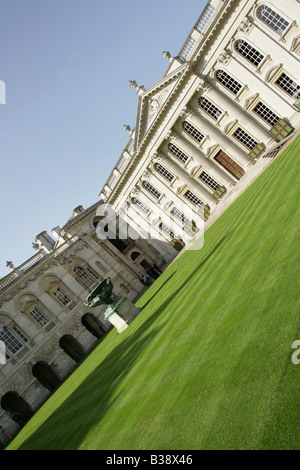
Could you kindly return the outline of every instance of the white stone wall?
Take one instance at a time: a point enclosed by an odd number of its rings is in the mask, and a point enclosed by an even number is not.
[[[138,247],[135,243],[122,253],[107,240],[99,240],[96,234],[94,224],[96,209],[89,214],[80,213],[65,226],[61,233],[61,239],[56,248],[18,279],[0,292],[0,323],[14,333],[11,326],[15,325],[29,340],[14,354],[8,351],[11,357],[0,369],[0,401],[7,392],[17,392],[35,411],[51,394],[33,375],[32,368],[36,363],[42,361],[47,363],[62,381],[71,373],[77,363],[61,348],[60,339],[65,335],[70,335],[77,340],[87,353],[96,345],[98,340],[82,323],[82,316],[89,312],[99,319],[102,330],[108,331],[112,325],[104,318],[105,306],[101,306],[91,309],[83,304],[89,292],[83,285],[76,280],[73,270],[75,266],[89,266],[99,277],[94,286],[104,278],[111,277],[114,287],[114,293],[118,296],[126,295],[133,302],[144,289],[139,279],[144,269],[132,261],[130,254],[135,249],[139,251],[141,259],[146,258],[153,262],[158,262],[159,252],[140,241]],[[0,423],[13,435],[20,427],[5,410],[0,408]],[[63,306],[52,293],[52,285],[58,285],[72,300],[70,304]],[[49,323],[43,326],[30,315],[33,306],[37,306],[49,318]],[[67,249],[61,252],[61,248],[67,237],[73,237]]]

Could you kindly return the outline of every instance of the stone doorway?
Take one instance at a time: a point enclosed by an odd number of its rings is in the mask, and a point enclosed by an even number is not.
[[[62,336],[59,342],[60,347],[76,362],[79,362],[86,354],[87,353],[85,349],[72,335],[67,334],[63,336]]]
[[[17,423],[22,426],[31,418],[34,412],[30,405],[29,405],[25,399],[20,396],[17,392],[8,392],[1,398],[1,405],[2,409],[6,411],[13,420]]]
[[[94,314],[88,312],[82,316],[81,322],[87,329],[90,332],[97,338],[100,339],[105,333],[100,322]]]
[[[51,366],[47,363],[43,361],[38,361],[32,368],[32,372],[33,374],[41,384],[51,392],[53,392],[55,389],[61,382],[60,378],[58,376]]]

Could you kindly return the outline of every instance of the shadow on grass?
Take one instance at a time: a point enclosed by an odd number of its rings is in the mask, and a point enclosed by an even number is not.
[[[204,265],[220,246],[226,238],[225,236],[204,259],[200,262],[179,287],[173,291],[165,301],[151,314],[145,313],[145,318],[136,330],[127,329],[128,335],[120,339],[120,343],[107,355],[72,393],[18,449],[23,450],[27,449],[56,450],[78,449],[88,433],[100,422],[114,403],[122,398],[116,388],[132,369],[133,365],[137,362],[141,354],[155,337],[156,333],[166,325],[170,319],[167,309],[177,295],[182,295],[182,291],[193,277]],[[171,279],[175,275],[174,271],[162,284],[150,299],[144,304],[143,309],[148,306],[154,297],[159,293],[163,294],[162,289]],[[159,327],[155,322],[164,312],[166,321],[160,322]],[[143,316],[143,310],[139,315]],[[101,354],[101,346],[98,353]]]
[[[176,272],[175,270],[162,284],[151,297],[147,300],[145,304],[140,307],[141,309],[142,310],[146,308],[147,306],[160,291],[165,285],[169,282]],[[154,285],[155,288],[155,281],[150,287],[150,288]]]

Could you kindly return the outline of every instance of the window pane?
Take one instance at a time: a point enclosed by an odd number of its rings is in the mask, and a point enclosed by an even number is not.
[[[132,200],[133,206],[137,208],[144,213],[148,215],[150,211],[151,210],[147,207],[136,198],[132,198]]]
[[[216,120],[222,115],[222,111],[220,110],[207,99],[205,97],[201,97],[198,101],[200,107]]]
[[[281,88],[288,94],[294,98],[296,99],[300,97],[300,85],[299,85],[284,73],[277,79],[276,84]]]
[[[159,225],[159,227],[161,230],[172,238],[174,238],[174,233],[171,229],[171,228],[167,226],[167,225],[162,222]]]
[[[23,347],[23,344],[18,339],[8,328],[4,327],[3,328],[1,332],[0,330],[0,340],[4,342],[7,349],[13,354],[14,354],[18,351]]]
[[[184,224],[185,224],[189,222],[189,220],[178,208],[174,207],[173,208],[171,211],[171,214],[180,221]]]
[[[199,178],[206,184],[215,191],[216,190],[220,187],[220,184],[215,181],[212,177],[205,172],[204,171],[200,174]]]
[[[233,135],[234,137],[249,149],[251,150],[257,145],[257,141],[256,141],[244,131],[240,128],[238,128]]]
[[[53,294],[63,305],[67,305],[71,302],[71,298],[59,287],[53,292]]]
[[[269,7],[265,5],[264,5],[259,8],[258,13],[258,17],[266,24],[276,32],[281,35],[282,35],[285,30],[289,24],[289,22],[287,21]]]
[[[160,174],[166,179],[171,182],[173,181],[174,177],[168,170],[158,163],[156,163],[155,166],[156,171]]]
[[[75,273],[75,277],[78,282],[85,288],[89,288],[95,284],[99,278],[98,274],[95,272],[89,267],[84,268],[78,265],[73,268],[73,272]]]
[[[50,320],[48,318],[38,307],[34,307],[29,313],[31,317],[35,320],[42,326],[44,326],[49,323]]]
[[[155,198],[159,199],[161,195],[161,193],[148,182],[144,180],[143,185],[147,191],[151,193]]]
[[[183,129],[192,137],[198,142],[200,143],[204,138],[204,135],[196,128],[193,125],[186,121],[185,120],[182,124]]]
[[[238,53],[244,57],[255,66],[258,66],[262,60],[264,56],[260,53],[253,47],[245,41],[243,40],[238,40],[235,45],[235,47]]]
[[[223,70],[218,70],[216,74],[216,79],[224,86],[235,95],[239,92],[242,87],[243,86],[239,83]]]
[[[278,116],[273,112],[265,105],[261,102],[259,102],[255,107],[253,110],[258,116],[272,126],[279,120],[279,116]]]
[[[182,163],[186,163],[188,161],[189,157],[177,147],[174,144],[170,143],[169,142],[168,147],[169,149],[172,154],[179,159]]]
[[[187,190],[184,195],[187,199],[195,205],[200,206],[202,206],[204,203],[194,194],[189,190]]]

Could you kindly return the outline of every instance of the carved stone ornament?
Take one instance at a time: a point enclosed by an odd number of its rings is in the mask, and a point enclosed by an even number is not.
[[[132,189],[131,194],[131,196],[136,196],[140,194],[140,188],[136,186]]]
[[[175,141],[176,140],[178,136],[176,132],[172,129],[170,129],[164,137],[165,140]]]
[[[203,93],[211,89],[211,86],[208,81],[201,77],[199,77],[198,80],[198,84],[196,90],[197,92],[201,92]]]
[[[244,34],[248,34],[253,26],[253,22],[252,22],[251,18],[250,18],[246,16],[243,20],[241,24],[238,29],[238,31],[240,31],[244,33]]]
[[[138,93],[146,91],[145,87],[142,85],[143,86],[139,86],[135,80],[129,80],[129,84],[132,88],[136,89],[137,94],[140,94]]]
[[[293,39],[290,50],[298,54],[300,54],[300,35],[299,35]]]
[[[150,169],[148,168],[142,173],[142,177],[145,178],[150,178],[150,177],[152,173]]]
[[[130,126],[129,125],[125,125],[125,123],[123,126],[124,130],[130,133],[130,135],[131,135],[133,131],[132,130]]]
[[[182,110],[181,109],[180,116],[185,119],[190,119],[195,114],[193,110],[190,106],[186,105]]]
[[[166,99],[174,85],[173,83],[166,87],[158,93],[151,97],[150,96],[148,101],[147,116],[147,121],[146,128],[148,129],[159,112],[163,105]]]
[[[164,58],[166,59],[170,59],[168,60],[172,59],[171,55],[169,51],[163,51],[162,53]]]
[[[224,50],[220,55],[218,58],[218,62],[222,63],[223,65],[227,65],[231,58],[231,56],[228,50]]]
[[[164,159],[164,155],[161,151],[157,150],[152,156],[151,160],[156,162],[160,162]]]

